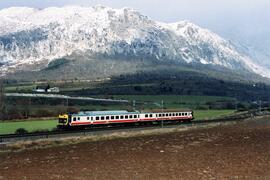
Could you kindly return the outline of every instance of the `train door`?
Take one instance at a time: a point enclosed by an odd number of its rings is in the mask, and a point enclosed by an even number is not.
[[[92,124],[93,124],[95,120],[95,117],[94,116],[90,116],[91,125]]]

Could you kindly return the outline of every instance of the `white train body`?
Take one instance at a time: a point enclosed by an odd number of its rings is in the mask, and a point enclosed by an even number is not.
[[[136,112],[120,111],[88,111],[59,116],[59,125],[64,126],[77,126],[94,125],[122,123],[130,123],[145,122],[174,121],[191,121],[193,118],[193,112],[190,110],[182,110],[180,111],[173,111],[167,112],[169,111],[159,112],[142,112],[134,111]]]

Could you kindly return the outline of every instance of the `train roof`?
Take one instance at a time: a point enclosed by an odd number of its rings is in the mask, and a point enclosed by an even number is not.
[[[169,112],[190,112],[193,110],[189,109],[154,109],[147,111],[143,111],[141,112],[150,113],[148,112],[152,113],[156,113]]]
[[[148,113],[160,113],[165,112],[163,113],[170,112],[188,112],[193,110],[187,109],[186,110],[180,109],[163,109],[165,110],[159,109],[154,109],[150,111],[141,111],[143,112],[135,111],[132,112],[124,110],[112,111],[81,111],[77,113],[74,113],[74,115],[83,116],[97,116],[114,115],[120,115],[131,114]]]
[[[136,112],[131,112],[124,110],[120,110],[118,111],[83,111],[76,113],[76,115],[85,116],[95,116],[110,115],[116,115],[131,114],[136,114],[140,113],[138,111]]]

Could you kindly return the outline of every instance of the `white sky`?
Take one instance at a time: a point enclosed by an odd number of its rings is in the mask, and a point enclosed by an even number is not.
[[[15,6],[25,6],[39,8],[43,8],[53,6],[77,5],[88,6],[93,6],[99,4],[109,6],[114,8],[131,7],[148,16],[152,19],[167,22],[174,22],[186,19],[211,30],[226,38],[233,39],[258,46],[265,47],[270,45],[270,0],[0,0],[0,9]]]

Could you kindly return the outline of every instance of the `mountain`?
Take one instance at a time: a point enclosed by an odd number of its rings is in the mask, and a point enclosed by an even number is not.
[[[89,62],[87,67],[95,69],[95,74],[102,73],[108,76],[119,73],[125,73],[130,72],[129,66],[136,66],[142,62],[150,61],[156,64],[163,63],[172,63],[178,66],[183,66],[187,65],[196,66],[202,66],[207,68],[226,69],[238,73],[242,73],[258,74],[265,77],[270,77],[270,72],[269,68],[258,65],[249,55],[240,50],[232,43],[222,38],[216,34],[206,29],[200,27],[188,21],[182,21],[175,23],[165,23],[154,21],[134,10],[129,8],[115,9],[101,6],[89,7],[68,6],[60,8],[53,7],[40,10],[26,7],[16,7],[0,10],[0,62],[1,74],[4,75],[21,71],[34,71],[47,69],[63,67],[67,63],[78,61],[80,59],[84,62]],[[99,66],[99,72],[95,67],[99,63],[104,64]],[[105,59],[113,60],[113,63],[108,63]],[[114,61],[118,59],[125,60],[120,62]],[[123,65],[127,62],[127,66]]]
[[[266,69],[270,69],[270,55],[269,50],[266,49],[269,47],[259,48],[258,48],[249,44],[240,43],[235,41],[230,40],[232,44],[236,47],[237,51],[243,54],[245,54],[251,58],[254,62],[262,66],[268,68]]]

